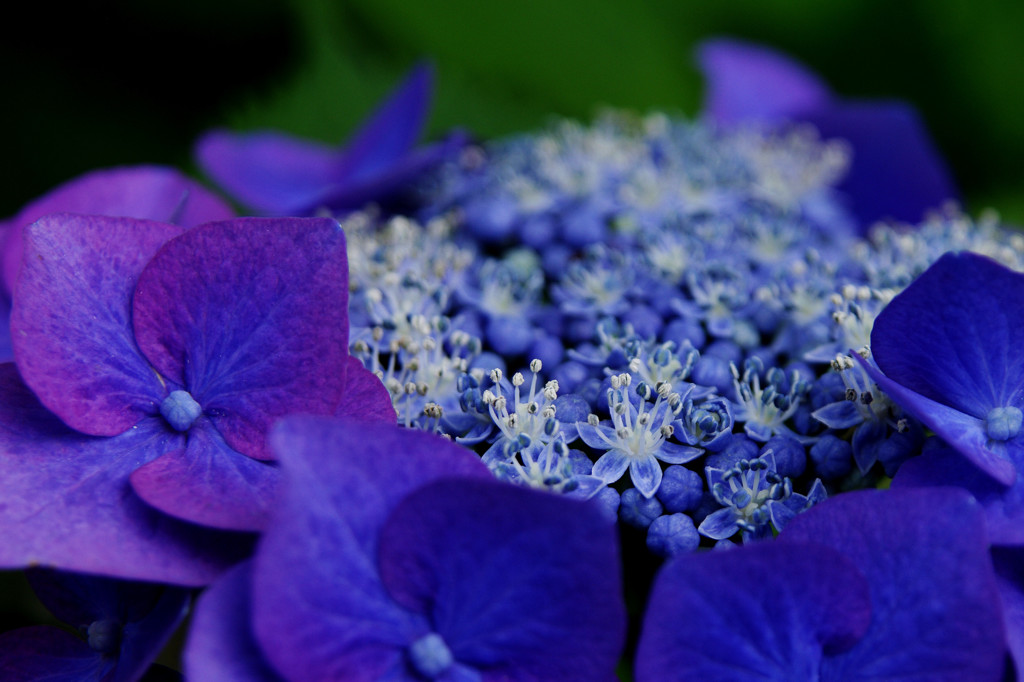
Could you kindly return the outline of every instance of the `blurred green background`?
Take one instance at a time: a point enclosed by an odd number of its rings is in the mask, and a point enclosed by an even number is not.
[[[587,119],[603,104],[642,110],[661,108],[693,116],[698,110],[702,85],[693,60],[693,45],[708,36],[729,35],[777,46],[812,67],[845,97],[906,99],[918,106],[957,178],[971,212],[993,205],[1009,220],[1024,224],[1024,3],[989,0],[718,0],[435,0],[179,0],[172,2],[107,1],[52,7],[42,3],[24,7],[29,20],[10,25],[0,50],[4,66],[5,182],[0,185],[0,215],[9,215],[26,201],[62,181],[94,167],[143,162],[169,163],[191,170],[190,143],[208,126],[275,127],[338,143],[419,57],[437,63],[438,83],[431,135],[459,125],[485,138],[538,127],[554,114]]]

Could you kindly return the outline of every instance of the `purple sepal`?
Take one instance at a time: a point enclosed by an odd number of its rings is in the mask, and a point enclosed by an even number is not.
[[[698,46],[698,63],[707,81],[707,93],[703,109],[716,122],[729,125],[750,121],[776,121],[792,118],[795,113],[816,110],[829,104],[832,96],[828,88],[817,76],[797,62],[773,50],[757,45],[729,39],[711,39]]]
[[[170,241],[149,262],[139,279],[134,298],[134,330],[139,349],[160,373],[188,390],[232,448],[252,457],[267,459],[266,432],[275,418],[291,413],[332,414],[341,399],[346,377],[348,276],[344,235],[336,221],[324,218],[289,218],[285,219],[244,219],[205,224]]]
[[[183,656],[184,671],[189,680],[216,680],[220,682],[281,682],[282,678],[266,662],[254,637],[251,624],[251,562],[245,561],[229,570],[198,598]]]
[[[408,610],[421,615],[445,641],[457,662],[482,672],[484,680],[521,679],[554,681],[597,679],[613,670],[624,642],[625,622],[615,530],[592,505],[493,481],[439,480],[410,494],[394,509],[381,531],[379,551],[381,578],[390,596]]]
[[[815,544],[787,544],[762,542],[731,550],[680,556],[667,562],[655,580],[645,615],[637,653],[636,682],[670,682],[686,680],[725,680],[756,679],[782,682],[817,679],[823,655],[848,650],[868,629],[871,616],[868,584],[856,567],[838,552]]]
[[[871,588],[872,624],[865,635],[850,651],[825,658],[821,679],[928,679],[932,680],[999,679],[1006,650],[1001,609],[981,506],[964,491],[950,488],[855,491],[835,496],[793,518],[779,537],[780,542],[821,543],[841,552],[863,572]]]
[[[924,218],[927,211],[938,208],[945,202],[957,199],[956,187],[943,159],[916,110],[904,102],[873,102],[848,101],[808,112],[798,117],[813,124],[825,139],[840,138],[852,145],[853,153],[848,172],[836,189],[847,196],[852,211],[861,225],[866,227],[880,220],[897,220],[916,224]]]
[[[1,283],[7,295],[13,291],[22,259],[22,228],[49,214],[65,212],[144,219],[176,224],[188,228],[206,222],[231,218],[235,213],[224,201],[197,182],[168,167],[145,165],[96,170],[68,181],[27,205],[7,223],[10,227],[3,248],[3,278]]]
[[[1020,476],[1008,487],[998,482],[952,448],[944,446],[929,449],[920,456],[909,459],[900,468],[892,482],[893,488],[907,488],[953,486],[966,489],[983,507],[990,541],[995,545],[1024,545],[1024,476]]]
[[[384,422],[393,424],[397,423],[397,416],[389,392],[377,376],[365,368],[358,359],[349,357],[347,361],[347,369],[345,389],[340,403],[335,411],[335,417]]]
[[[85,641],[62,629],[51,626],[34,626],[10,631],[0,634],[0,669],[6,682],[80,682],[84,680],[101,680],[113,670],[115,662],[96,655]]]
[[[99,439],[74,432],[42,406],[20,380],[13,364],[0,365],[0,477],[6,484],[0,511],[0,567],[47,566],[114,577],[202,586],[251,551],[251,537],[205,529],[173,519],[150,508],[131,490],[128,478],[133,469],[170,450],[182,447],[183,437],[168,430],[157,419],[146,419],[120,436]]]
[[[154,413],[166,390],[136,348],[131,326],[131,294],[148,260],[168,240],[181,232],[181,228],[168,224],[122,218],[58,214],[44,217],[25,230],[26,259],[14,296],[11,326],[14,352],[21,375],[42,402],[72,428],[86,434],[112,436],[123,432],[145,415]]]
[[[207,420],[202,419],[190,429],[186,448],[172,450],[133,471],[130,476],[131,487],[146,503],[177,518],[210,527],[238,531],[259,531],[265,528],[279,493],[280,473],[277,465],[247,457],[231,449]]]
[[[425,124],[432,85],[432,71],[427,65],[418,66],[340,150],[269,131],[244,134],[216,131],[201,138],[196,148],[198,162],[208,174],[244,203],[268,215],[306,215],[323,206],[337,210],[358,208],[368,202],[384,200],[427,168],[453,155],[464,143],[464,137],[456,134],[439,143],[415,151],[414,146]]]
[[[276,517],[263,536],[253,569],[253,629],[266,658],[288,679],[342,678],[338,671],[358,671],[363,675],[352,679],[376,679],[388,671],[404,667],[402,647],[425,623],[423,618],[396,605],[382,585],[377,570],[378,536],[389,514],[408,493],[438,478],[454,476],[490,479],[490,474],[477,455],[445,439],[421,432],[372,423],[297,416],[285,418],[272,430],[270,440],[285,475],[285,486]]]
[[[226,130],[215,130],[207,133],[197,142],[195,152],[197,161],[208,176],[242,204],[264,214],[281,215],[304,214],[317,205],[325,185],[340,181],[338,170],[338,152],[331,146],[272,131],[261,131],[237,134]]]
[[[825,138],[840,138],[851,144],[853,154],[848,174],[836,188],[847,197],[863,233],[877,220],[892,219],[918,223],[927,211],[957,198],[955,184],[940,154],[915,110],[903,102],[865,102],[844,100],[833,96],[819,78],[800,64],[771,49],[730,39],[715,39],[698,47],[698,62],[708,82],[704,110],[713,121],[725,125],[734,125],[750,122],[777,125],[790,121],[812,123]]]

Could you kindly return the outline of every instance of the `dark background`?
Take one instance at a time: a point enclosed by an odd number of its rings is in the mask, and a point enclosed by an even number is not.
[[[553,114],[589,119],[602,104],[644,111],[658,107],[692,116],[699,110],[701,83],[693,61],[693,45],[708,36],[731,35],[772,45],[805,62],[846,97],[907,99],[918,107],[952,168],[972,213],[991,205],[1016,224],[1024,221],[1024,3],[992,0],[774,0],[516,0],[343,0],[178,0],[172,3],[114,0],[100,3],[23,5],[28,21],[7,24],[0,51],[3,74],[4,183],[0,183],[0,217],[12,214],[22,204],[60,182],[95,167],[146,162],[173,164],[194,173],[190,151],[194,138],[209,126],[275,127],[338,143],[418,58],[429,57],[438,65],[438,83],[431,135],[459,124],[486,138],[542,126]]]

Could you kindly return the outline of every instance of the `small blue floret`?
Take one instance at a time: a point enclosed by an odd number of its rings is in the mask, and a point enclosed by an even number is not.
[[[409,646],[408,651],[411,664],[420,675],[432,680],[444,673],[452,664],[454,660],[451,652],[444,640],[439,634],[432,632],[419,638]]]
[[[202,408],[186,390],[174,390],[161,402],[160,412],[171,427],[180,432],[187,431],[202,412]]]

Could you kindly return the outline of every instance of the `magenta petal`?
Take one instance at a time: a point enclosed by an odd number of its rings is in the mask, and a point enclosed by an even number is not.
[[[199,183],[171,168],[158,166],[132,166],[93,171],[65,183],[27,205],[9,223],[17,228],[10,231],[3,248],[3,285],[8,293],[14,288],[22,256],[22,228],[50,213],[74,213],[136,218],[176,224],[188,228],[206,222],[231,218],[235,214],[226,203]]]
[[[403,662],[402,648],[414,626],[423,620],[395,604],[380,582],[377,566],[378,534],[390,512],[407,493],[440,477],[453,476],[491,477],[477,455],[437,436],[387,425],[323,418],[294,416],[283,420],[271,431],[271,445],[280,460],[286,483],[278,514],[263,536],[253,567],[253,629],[268,660],[288,679],[375,679]]]
[[[84,680],[101,680],[114,666],[115,661],[102,657],[83,640],[62,629],[51,626],[35,626],[7,632],[0,634],[0,669],[6,682],[80,682]]]
[[[149,508],[131,490],[128,479],[131,470],[182,444],[180,435],[170,433],[156,419],[148,419],[119,436],[108,438],[88,437],[72,431],[41,406],[20,381],[12,364],[0,365],[0,478],[5,484],[0,506],[0,567],[15,568],[38,565],[121,578],[191,585],[205,585],[250,549],[249,538],[185,524]]]
[[[396,424],[397,416],[389,392],[377,376],[365,368],[358,359],[350,357],[347,361],[347,368],[345,392],[335,413],[338,417],[371,421],[377,421]]]
[[[171,241],[154,256],[140,277],[134,300],[134,326],[138,346],[157,370],[188,390],[232,448],[252,457],[267,458],[266,431],[275,418],[291,413],[332,414],[343,396],[348,342],[348,277],[344,235],[336,221],[320,218],[244,219],[202,225]]]
[[[923,219],[928,210],[939,208],[944,202],[958,198],[955,185],[942,157],[916,110],[903,102],[844,102],[808,112],[798,118],[814,124],[824,138],[840,138],[849,143],[853,151],[849,172],[839,184],[838,190],[848,195],[854,213],[865,229],[877,221],[886,219],[917,223]]]
[[[231,449],[205,419],[190,429],[186,448],[169,451],[151,462],[135,470],[130,477],[132,488],[148,504],[172,516],[201,525],[228,530],[259,531],[265,527],[278,493],[280,473],[276,466],[250,458]]]
[[[183,657],[184,671],[188,680],[215,680],[219,682],[277,682],[282,680],[266,662],[253,635],[250,616],[251,570],[250,562],[246,561],[228,571],[200,596],[197,602]]]
[[[346,144],[339,166],[343,176],[347,182],[357,182],[377,175],[408,153],[421,135],[427,119],[433,82],[433,71],[428,65],[422,64],[415,68],[391,95],[367,120]]]
[[[135,345],[131,325],[131,295],[147,261],[169,239],[182,231],[174,225],[132,219],[58,214],[42,218],[26,229],[26,259],[15,294],[11,322],[12,339],[19,372],[43,404],[80,432],[95,435],[115,435],[128,429],[144,415],[155,413],[166,391]]]
[[[730,125],[747,121],[770,121],[795,118],[798,114],[827,105],[832,97],[827,87],[817,76],[795,61],[771,49],[730,39],[717,39],[704,42],[698,47],[698,61],[707,81],[707,93],[704,110],[717,123]]]
[[[440,480],[411,493],[395,508],[381,532],[379,554],[381,578],[393,598],[408,609],[426,615],[435,632],[443,638],[457,662],[482,671],[487,679],[544,680],[548,682],[600,679],[613,671],[624,644],[626,617],[622,596],[616,532],[595,506],[548,493],[529,490],[490,480]]]
[[[212,179],[243,204],[264,214],[277,215],[304,215],[317,206],[325,188],[342,181],[344,175],[340,168],[342,153],[333,147],[271,131],[263,131],[237,134],[226,131],[212,131],[200,139],[196,147],[196,156],[199,164]]]

